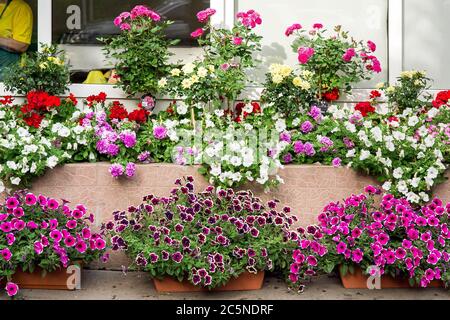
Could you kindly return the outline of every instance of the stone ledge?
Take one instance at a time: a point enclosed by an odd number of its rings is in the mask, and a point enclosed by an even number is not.
[[[125,178],[113,179],[108,172],[109,163],[81,163],[79,164],[70,164],[53,169],[33,183],[32,192],[44,194],[59,199],[63,198],[71,201],[72,206],[83,202],[95,216],[97,226],[110,219],[111,213],[117,210],[125,210],[131,205],[138,205],[146,194],[168,195],[173,186],[173,182],[178,178],[190,175],[196,179],[197,192],[207,186],[207,180],[199,174],[197,166],[181,166],[173,164],[158,164],[138,165],[136,177],[129,179]],[[290,206],[293,212],[299,219],[299,224],[304,226],[315,223],[317,215],[321,212],[325,205],[332,201],[338,201],[352,194],[360,193],[367,184],[376,184],[375,179],[356,173],[353,169],[318,165],[288,165],[279,173],[285,182],[279,188],[268,193],[264,193],[261,187],[251,186],[255,193],[265,201],[274,198],[280,200],[282,205]],[[450,203],[450,190],[448,182],[437,187],[435,193],[445,201]],[[116,269],[127,262],[124,256],[114,254],[110,263],[105,267]]]

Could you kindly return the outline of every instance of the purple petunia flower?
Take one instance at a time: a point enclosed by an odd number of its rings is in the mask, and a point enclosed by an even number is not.
[[[127,164],[125,172],[126,172],[127,177],[133,177],[135,175],[136,171],[136,166],[135,164],[130,162],[130,163]]]
[[[313,129],[314,128],[312,123],[309,121],[305,121],[301,126],[301,131],[306,134],[306,133],[310,133]]]
[[[153,130],[153,134],[156,139],[161,140],[165,139],[167,136],[167,129],[163,126],[155,126]]]
[[[117,178],[123,175],[124,173],[124,169],[122,165],[118,164],[114,164],[110,166],[109,171],[111,175],[115,178]]]

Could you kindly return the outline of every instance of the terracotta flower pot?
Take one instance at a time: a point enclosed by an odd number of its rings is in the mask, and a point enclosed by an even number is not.
[[[153,279],[154,284],[157,292],[170,292],[174,293],[189,292],[197,292],[220,291],[242,291],[259,290],[262,288],[264,279],[264,272],[258,272],[257,274],[253,274],[248,272],[243,272],[239,277],[231,279],[225,286],[214,288],[216,289],[209,290],[205,288],[195,286],[186,280],[180,282],[175,279],[170,277],[166,277],[161,280],[157,279]]]
[[[73,270],[68,270],[68,268],[64,268],[58,269],[55,271],[46,273],[44,277],[41,268],[36,268],[32,273],[19,270],[14,274],[12,278],[12,282],[16,283],[21,289],[36,289],[59,290],[73,290],[77,289],[76,282],[81,280],[81,274],[78,276],[75,275]]]
[[[341,268],[339,266],[339,271],[342,283],[345,289],[368,289],[367,281],[369,277],[363,274],[361,268],[357,267],[354,268],[354,273],[352,274],[348,271],[346,275],[343,275]],[[388,275],[383,275],[381,278],[381,289],[404,288],[411,288],[408,279],[393,278],[392,276]],[[428,287],[438,288],[439,287],[443,287],[444,285],[442,281],[435,280],[430,283]]]

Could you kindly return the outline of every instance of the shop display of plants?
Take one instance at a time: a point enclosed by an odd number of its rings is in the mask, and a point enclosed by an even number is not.
[[[289,278],[292,284],[301,285],[313,275],[328,274],[339,268],[343,278],[347,273],[354,274],[359,268],[367,276],[390,276],[397,279],[408,279],[410,286],[428,287],[434,280],[441,281],[447,286],[450,280],[448,269],[450,253],[446,243],[450,240],[448,215],[450,211],[450,204],[445,204],[436,197],[427,205],[419,207],[402,198],[397,198],[390,194],[385,194],[378,205],[373,198],[380,195],[381,191],[373,186],[367,186],[364,194],[353,195],[341,202],[329,203],[318,217],[316,225],[310,226],[299,237],[299,248],[293,252]],[[324,255],[317,254],[316,246],[325,246],[328,252]]]
[[[144,196],[142,204],[130,207],[128,212],[114,212],[114,219],[102,226],[103,233],[109,237],[113,251],[124,251],[134,262],[129,268],[146,271],[154,278],[162,279],[166,277],[171,277],[180,281],[187,280],[194,285],[210,289],[224,286],[231,280],[246,272],[255,274],[259,272],[280,270],[289,263],[290,254],[296,243],[291,241],[291,227],[296,221],[296,217],[290,215],[290,208],[278,209],[275,200],[264,204],[249,191],[217,190],[211,185],[201,192],[195,192],[193,178],[188,176],[185,180],[179,179],[175,182],[176,186],[166,198],[153,195]]]
[[[0,281],[6,283],[6,291],[9,296],[16,296],[20,287],[14,282],[15,274],[19,272],[31,273],[42,270],[35,277],[42,277],[75,263],[86,264],[102,257],[106,248],[106,241],[102,236],[91,229],[91,225],[94,221],[93,215],[89,214],[85,206],[80,204],[74,208],[70,208],[67,201],[61,201],[41,195],[37,195],[23,191],[19,191],[8,197],[0,204]]]

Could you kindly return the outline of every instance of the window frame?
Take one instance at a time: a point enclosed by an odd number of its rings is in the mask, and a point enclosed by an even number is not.
[[[388,44],[388,60],[385,68],[388,68],[388,81],[393,83],[403,69],[404,61],[403,49],[404,45],[403,25],[404,7],[404,0],[388,0],[388,20],[387,18],[388,30],[387,38]],[[52,19],[48,19],[52,16],[52,1],[58,0],[38,0],[38,43],[50,44],[52,41]],[[212,18],[213,24],[228,27],[233,25],[238,6],[238,1],[244,0],[211,0],[211,7],[216,9],[217,13]],[[112,99],[128,99],[126,94],[121,90],[111,85],[101,85],[71,84],[70,91],[80,98],[86,97],[93,93],[103,91]],[[354,89],[352,95],[343,97],[341,102],[356,102],[365,100],[372,89]],[[262,88],[254,87],[250,87],[242,94],[243,98],[248,96],[257,99]],[[0,94],[4,95],[9,94],[4,88],[0,83]],[[435,92],[440,90],[429,90]]]

